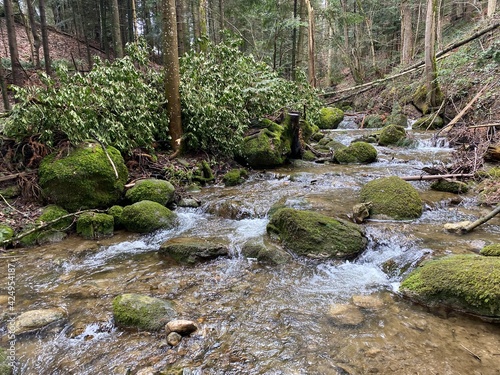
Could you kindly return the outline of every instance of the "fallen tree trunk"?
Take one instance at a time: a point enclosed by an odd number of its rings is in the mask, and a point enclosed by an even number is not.
[[[400,178],[406,181],[411,181],[432,180],[444,179],[453,178],[470,178],[474,177],[474,174],[449,174],[445,175],[431,175],[409,176],[404,176]]]
[[[472,230],[488,221],[497,215],[500,211],[500,203],[496,208],[486,215],[475,221],[474,222],[466,221],[458,223],[449,223],[444,226],[446,230],[454,232],[463,234],[471,232]]]

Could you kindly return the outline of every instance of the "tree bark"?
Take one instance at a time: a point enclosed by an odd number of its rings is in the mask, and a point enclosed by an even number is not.
[[[50,56],[48,36],[46,16],[45,9],[45,0],[39,0],[39,6],[41,26],[42,43],[43,49],[45,68],[46,74],[50,75],[52,70],[51,67],[51,61]]]
[[[0,88],[2,92],[2,98],[5,112],[6,111],[10,111],[11,108],[7,91],[7,86],[5,76],[5,71],[1,63],[0,65]]]
[[[7,32],[8,40],[12,71],[13,79],[13,83],[18,86],[22,86],[23,82],[23,78],[22,67],[20,63],[18,52],[15,24],[12,4],[12,0],[4,0],[4,8],[6,19]]]
[[[179,88],[180,84],[177,36],[176,7],[175,0],[163,0],[163,35],[164,53],[165,79],[165,86],[167,101],[168,116],[170,121],[169,126],[169,133],[171,137],[171,143],[172,149],[176,152],[181,149],[182,132],[181,111]]]
[[[410,63],[412,58],[413,44],[412,19],[412,13],[410,4],[409,0],[403,0],[401,4],[401,60],[401,64],[406,65]]]
[[[309,84],[314,87],[316,87],[316,81],[315,60],[315,44],[314,33],[315,29],[314,18],[314,11],[311,5],[310,0],[305,0],[307,8],[308,16],[308,70]]]
[[[115,57],[117,58],[121,58],[124,56],[122,38],[121,34],[120,17],[118,0],[111,0],[112,18],[112,23],[113,37]]]
[[[35,11],[31,0],[26,0],[27,7],[28,11],[28,17],[32,35],[33,39],[33,48],[34,62],[36,69],[40,69],[40,53],[39,55],[41,45],[41,41],[37,31],[37,26],[35,20]]]
[[[424,59],[425,63],[425,81],[428,98],[428,102],[431,108],[437,106],[437,78],[436,55],[435,51],[436,45],[436,28],[437,0],[427,0],[426,23],[424,44],[425,42],[425,55]]]

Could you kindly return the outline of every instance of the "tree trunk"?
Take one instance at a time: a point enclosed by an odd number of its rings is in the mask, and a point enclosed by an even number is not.
[[[52,70],[51,67],[51,63],[49,47],[48,35],[46,18],[45,7],[45,0],[39,0],[39,6],[40,16],[41,28],[42,42],[44,58],[45,68],[46,74],[50,75]]]
[[[137,27],[137,20],[136,1],[134,0],[130,0],[131,4],[131,8],[132,26],[132,41],[135,42],[137,41],[138,34]]]
[[[164,53],[165,79],[165,87],[166,93],[168,114],[170,122],[169,125],[169,133],[171,137],[171,143],[172,149],[176,152],[181,149],[182,132],[181,111],[179,88],[180,84],[178,51],[177,38],[176,9],[175,0],[163,0],[163,35]]]
[[[185,19],[185,7],[184,0],[176,0],[176,9],[177,23],[178,45],[178,52],[179,56],[183,56],[187,50],[187,44],[188,38],[186,37],[187,31]]]
[[[428,98],[429,107],[436,107],[437,103],[437,72],[435,51],[436,31],[437,0],[427,0],[426,22],[425,33],[425,58],[424,56],[425,64],[425,81]]]
[[[11,108],[7,91],[7,86],[5,78],[5,71],[1,63],[0,65],[0,88],[2,92],[2,98],[5,112],[6,111],[10,111]]]
[[[314,33],[315,29],[314,16],[314,11],[311,5],[310,0],[305,0],[307,8],[308,16],[308,74],[309,82],[311,86],[316,87],[316,81],[315,60],[315,42]]]
[[[13,9],[11,0],[4,0],[4,7],[6,19],[7,32],[8,40],[12,71],[13,79],[13,83],[18,86],[22,86],[23,82],[23,75],[18,53],[17,42]]]
[[[31,0],[26,0],[27,5],[29,22],[33,39],[33,51],[35,68],[40,70],[40,56],[39,52],[41,45],[41,41],[37,31],[37,26],[35,20],[35,11]]]
[[[401,60],[401,64],[406,65],[410,63],[412,58],[413,44],[412,21],[412,13],[410,4],[408,0],[403,0],[401,4]]]
[[[113,37],[115,57],[117,58],[121,58],[124,56],[122,39],[121,32],[120,17],[118,0],[111,0],[112,18],[112,23]]]

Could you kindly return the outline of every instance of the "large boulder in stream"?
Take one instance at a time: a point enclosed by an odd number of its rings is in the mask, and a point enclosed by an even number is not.
[[[115,297],[112,303],[113,309],[113,315],[115,324],[121,327],[132,328],[137,328],[141,330],[153,331],[157,331],[163,328],[166,323],[176,318],[177,313],[172,302],[144,295],[132,293],[127,293]]]
[[[67,315],[65,311],[61,308],[50,308],[46,309],[40,309],[27,311],[17,316],[13,322],[9,323],[8,330],[19,335],[21,334],[35,332],[52,324],[56,324],[60,322],[63,322]]]
[[[405,128],[398,125],[391,124],[384,126],[380,132],[378,144],[382,146],[397,145],[404,145],[405,141],[407,138],[407,134]]]
[[[320,113],[318,126],[322,129],[336,129],[344,117],[344,111],[338,108],[332,107],[325,107],[320,110]]]
[[[346,147],[339,150],[334,153],[334,158],[337,162],[341,164],[356,163],[369,163],[374,162],[377,158],[377,150],[371,144],[364,142],[355,142]]]
[[[166,207],[156,202],[144,200],[125,207],[123,209],[120,219],[121,224],[130,232],[141,233],[149,233],[159,229],[171,229],[176,223],[177,215]]]
[[[125,197],[132,203],[136,203],[145,200],[153,201],[165,206],[173,200],[175,191],[175,188],[169,181],[156,179],[146,179],[137,181],[133,187],[126,192]]]
[[[488,257],[473,255],[454,255],[426,262],[420,267],[413,271],[402,283],[399,291],[414,301],[431,307],[440,308],[444,307],[474,315],[490,321],[500,321],[500,257]]]
[[[370,215],[372,217],[388,218],[398,220],[405,220],[418,218],[422,215],[423,207],[423,203],[416,189],[409,183],[396,176],[390,176],[373,180],[364,185],[361,189],[360,194],[361,200],[365,203],[371,202]]]
[[[359,225],[338,219],[326,216],[317,212],[305,210],[297,210],[290,208],[284,208],[278,210],[272,214],[267,230],[270,235],[278,238],[286,248],[296,254],[321,259],[331,258],[336,259],[351,259],[355,257],[365,249],[367,242],[363,229]]]
[[[60,153],[53,153],[42,160],[39,170],[39,181],[43,196],[47,201],[52,202],[71,212],[84,209],[99,208],[105,208],[111,206],[119,200],[124,190],[124,186],[128,178],[128,170],[119,151],[112,147],[107,147],[105,153],[100,145],[93,143],[85,143],[70,151],[68,155],[61,156]],[[113,161],[112,165],[109,159]]]
[[[179,237],[168,240],[163,243],[158,251],[159,255],[170,257],[180,263],[194,264],[199,262],[213,259],[218,257],[227,255],[230,252],[227,246],[217,241],[203,238]]]

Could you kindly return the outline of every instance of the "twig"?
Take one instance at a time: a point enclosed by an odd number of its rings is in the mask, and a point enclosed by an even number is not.
[[[476,359],[481,362],[481,358],[466,347],[464,345],[460,344],[462,347],[464,349],[472,356]]]
[[[2,194],[0,194],[0,196],[7,205],[10,208],[15,211],[16,211],[25,217],[28,217],[29,215],[21,211],[20,211],[8,203],[8,202]]]
[[[473,129],[477,128],[490,127],[500,126],[500,122],[496,123],[486,124],[484,124],[472,126],[469,126],[468,129]]]
[[[110,162],[115,174],[117,180],[118,178],[119,180],[119,175],[115,165],[109,154],[106,149],[105,145],[96,137],[93,138],[101,145],[101,147],[103,150],[109,161]]]
[[[474,177],[474,174],[449,174],[445,175],[429,175],[411,176],[407,176],[399,177],[402,179],[406,181],[411,181],[432,180],[440,179],[455,178],[469,178]]]

